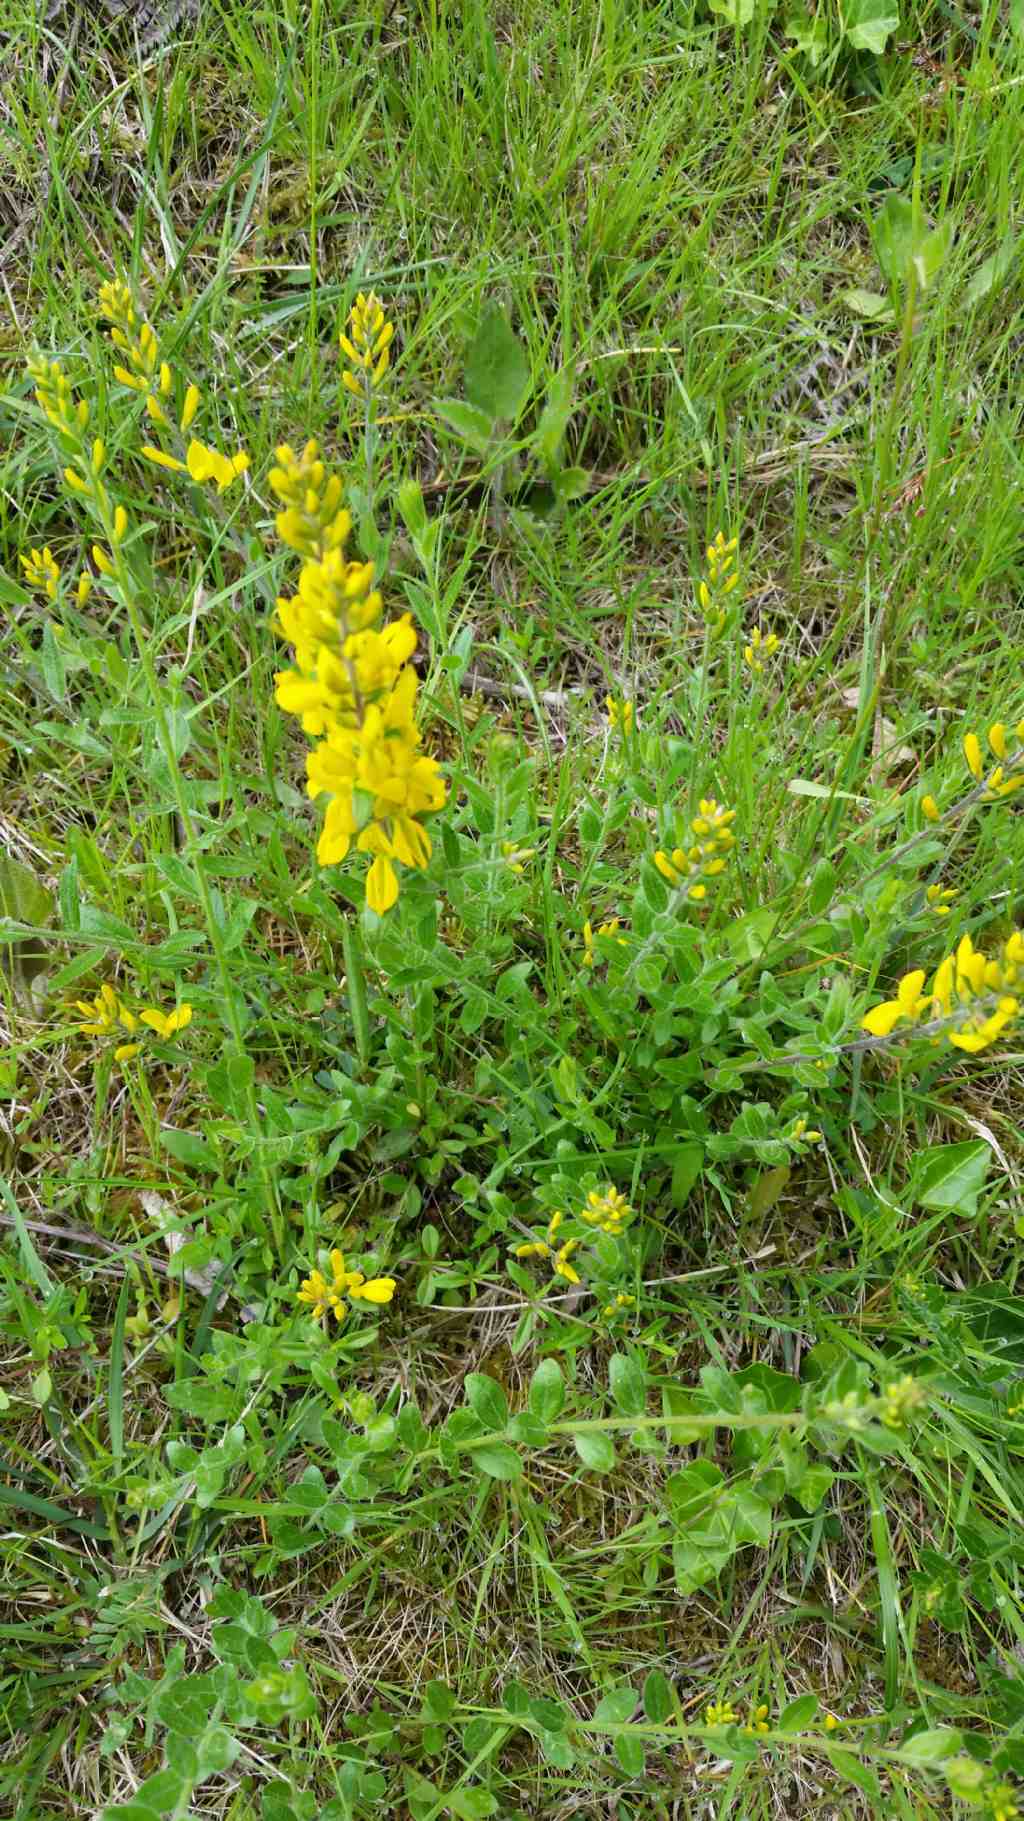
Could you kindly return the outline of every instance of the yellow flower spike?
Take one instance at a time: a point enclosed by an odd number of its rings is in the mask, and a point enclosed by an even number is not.
[[[983,763],[980,745],[976,733],[970,732],[963,738],[963,752],[969,770],[974,778],[980,782],[983,776]]]
[[[921,798],[921,809],[926,819],[932,822],[937,822],[940,818],[940,809],[933,795],[927,794]]]
[[[1007,752],[1006,729],[1004,723],[998,722],[991,725],[988,730],[988,743],[996,758],[1003,761],[1007,758]]]
[[[709,1703],[705,1711],[705,1721],[707,1726],[711,1728],[723,1727],[735,1723],[738,1718],[737,1711],[729,1701]]]
[[[181,432],[187,431],[195,419],[201,400],[201,394],[199,388],[194,384],[190,384],[186,392],[180,423]]]

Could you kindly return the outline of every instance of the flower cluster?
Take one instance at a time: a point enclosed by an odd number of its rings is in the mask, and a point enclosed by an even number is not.
[[[201,394],[195,383],[185,385],[179,406],[174,400],[179,389],[169,364],[160,358],[159,340],[151,324],[137,313],[129,287],[119,279],[102,284],[99,295],[100,313],[111,323],[110,338],[121,359],[114,367],[114,378],[123,386],[145,396],[148,415],[161,434],[175,442],[182,455],[171,452],[155,443],[144,444],[140,453],[152,464],[187,475],[200,484],[212,480],[221,494],[249,467],[249,458],[243,449],[230,456],[191,437],[186,445],[184,439],[194,422],[201,403]]]
[[[155,1007],[145,1007],[137,1012],[132,1011],[119,996],[113,987],[107,982],[93,1001],[79,1000],[74,1004],[86,1021],[79,1027],[84,1034],[106,1037],[119,1036],[122,1030],[131,1037],[146,1028],[165,1040],[188,1026],[193,1016],[192,1006],[184,1002],[168,1014]],[[140,1052],[142,1045],[138,1040],[118,1043],[113,1052],[116,1061],[127,1061]]]
[[[534,1239],[515,1248],[515,1256],[523,1259],[532,1257],[550,1259],[554,1273],[572,1284],[578,1284],[581,1280],[575,1266],[569,1262],[580,1243],[580,1236],[574,1235],[560,1240],[559,1235],[566,1219],[563,1209],[556,1209],[550,1217],[544,1238]],[[590,1191],[583,1207],[579,1209],[578,1218],[584,1228],[591,1228],[612,1237],[619,1237],[635,1213],[622,1194],[610,1185],[599,1191]],[[622,1294],[604,1308],[604,1315],[612,1316],[635,1303],[634,1297]]]
[[[371,564],[346,560],[345,544],[351,529],[351,516],[341,505],[341,478],[328,472],[313,441],[298,455],[287,444],[278,448],[269,483],[283,506],[275,521],[279,539],[303,559],[295,596],[277,601],[277,627],[294,648],[295,666],[275,675],[276,699],[318,743],[307,757],[307,787],[310,797],[327,796],[328,804],[317,852],[323,866],[344,860],[352,844],[373,856],[366,883],[367,904],[381,915],[396,903],[400,886],[394,863],[423,869],[431,856],[432,842],[419,817],[442,806],[447,792],[435,760],[422,754],[416,719],[417,676],[410,663],[417,641],[410,614],[378,629],[383,604]]]
[[[579,1219],[607,1234],[618,1237],[635,1213],[622,1194],[610,1185],[602,1191],[589,1191],[586,1203],[579,1211]]]
[[[583,960],[585,966],[593,967],[598,959],[597,942],[602,939],[622,947],[627,947],[626,939],[619,934],[620,922],[619,917],[613,917],[599,925],[595,932],[589,919],[584,922],[582,934],[584,951]]]
[[[517,875],[522,875],[525,871],[526,864],[535,856],[537,849],[530,847],[520,847],[517,842],[504,839],[501,843],[501,852],[503,861],[510,871]]]
[[[726,599],[738,584],[739,576],[733,566],[738,545],[737,536],[727,540],[720,529],[706,550],[707,576],[701,580],[698,589],[698,597],[709,631],[714,634],[720,633],[726,624]]]
[[[618,698],[609,694],[605,698],[608,726],[611,731],[619,731],[624,735],[630,734],[634,728],[635,715],[634,702],[628,698]]]
[[[564,1219],[563,1210],[555,1210],[548,1223],[545,1239],[522,1244],[515,1249],[515,1256],[522,1258],[534,1257],[551,1258],[553,1272],[575,1286],[581,1281],[578,1273],[569,1261],[571,1255],[579,1243],[578,1238],[570,1238],[560,1244],[556,1244],[556,1237]]]
[[[19,558],[29,586],[42,589],[51,602],[56,601],[60,577],[60,569],[49,546],[42,549],[32,548],[27,556],[23,554]]]
[[[944,888],[937,884],[926,887],[925,900],[928,910],[933,914],[939,917],[944,917],[950,914],[952,904],[956,897],[956,892],[950,888]]]
[[[313,1269],[309,1277],[303,1280],[297,1294],[298,1301],[309,1306],[313,1319],[319,1321],[330,1312],[340,1324],[349,1308],[346,1300],[381,1305],[391,1302],[396,1288],[396,1280],[390,1277],[366,1279],[362,1272],[346,1269],[344,1254],[335,1248],[329,1255],[331,1274],[329,1279],[318,1269]]]
[[[1018,743],[1012,751],[1008,746],[1006,725],[1000,721],[993,724],[987,730],[988,745],[998,764],[986,775],[986,766],[978,736],[973,731],[966,734],[963,740],[964,757],[972,777],[985,786],[985,800],[992,801],[1011,794],[1024,784],[1024,719],[1014,729]]]
[[[636,1306],[636,1298],[628,1293],[619,1292],[615,1295],[614,1299],[604,1306],[603,1311],[605,1318],[614,1318],[626,1310]]]
[[[686,888],[689,899],[700,902],[707,894],[705,879],[723,872],[735,840],[731,827],[736,811],[726,809],[713,799],[701,799],[699,806],[699,815],[691,820],[691,831],[698,839],[687,848],[677,847],[669,853],[659,849],[654,856],[655,865],[674,889]]]
[[[705,1722],[708,1727],[714,1728],[727,1726],[736,1723],[739,1717],[738,1713],[730,1701],[710,1702],[705,1711]]]
[[[743,659],[748,668],[755,674],[763,673],[766,660],[772,657],[779,647],[779,637],[773,632],[764,634],[759,627],[755,627],[750,634],[749,641],[743,648]]]
[[[900,1025],[937,1024],[936,1039],[946,1038],[954,1047],[973,1054],[987,1048],[1020,1014],[1019,994],[1024,985],[1024,933],[1016,930],[1004,943],[1000,958],[989,958],[975,948],[968,934],[962,938],[955,952],[943,958],[927,990],[924,970],[915,970],[901,978],[894,998],[873,1007],[862,1020],[862,1028],[877,1037],[887,1037]]]
[[[387,321],[381,301],[372,290],[369,296],[359,293],[349,316],[349,335],[342,331],[339,336],[340,347],[351,368],[342,373],[342,381],[346,388],[359,398],[368,398],[374,386],[379,385],[389,365],[391,344],[394,336],[394,323]]]

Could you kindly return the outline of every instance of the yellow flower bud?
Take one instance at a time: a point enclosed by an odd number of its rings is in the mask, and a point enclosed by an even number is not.
[[[974,732],[970,732],[963,738],[963,751],[968,768],[974,778],[980,782],[983,776],[983,764],[981,750],[977,736]]]
[[[81,494],[88,495],[91,491],[87,482],[71,467],[66,467],[63,472],[64,478],[69,487]]]
[[[105,459],[105,445],[102,438],[96,438],[93,443],[92,450],[92,464],[93,472],[97,474],[101,472]]]
[[[194,384],[190,384],[186,393],[182,414],[180,427],[183,432],[189,429],[196,415],[201,399],[199,388]]]
[[[998,722],[988,728],[988,741],[992,751],[998,759],[1005,760],[1007,756],[1007,746],[1005,724]]]
[[[940,811],[935,799],[932,795],[928,794],[921,799],[921,808],[924,815],[931,823],[940,820]]]
[[[115,573],[113,561],[100,545],[94,543],[91,554],[94,562],[102,575],[111,576]]]
[[[115,510],[112,540],[115,544],[119,544],[123,538],[128,524],[128,516],[125,508],[121,504]]]

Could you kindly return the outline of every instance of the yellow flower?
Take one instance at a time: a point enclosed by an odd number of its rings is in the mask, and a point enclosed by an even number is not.
[[[606,1318],[614,1317],[627,1308],[635,1307],[636,1299],[631,1295],[624,1293],[618,1293],[613,1301],[604,1306],[603,1313]]]
[[[201,395],[198,387],[194,384],[190,384],[187,389],[184,401],[180,423],[180,428],[183,433],[190,428],[196,416],[201,400]]]
[[[943,888],[936,883],[927,887],[925,895],[927,906],[936,916],[943,917],[949,915],[951,906],[956,896],[956,892],[948,888]]]
[[[768,1733],[770,1729],[767,1718],[769,1709],[767,1704],[760,1704],[753,1709],[749,1720],[743,1729],[744,1734],[751,1737]]]
[[[137,1043],[131,1043],[118,1045],[114,1051],[114,1059],[120,1062],[126,1061],[138,1054],[142,1046]]]
[[[921,798],[921,810],[928,821],[937,822],[940,818],[940,811],[934,796],[927,794]]]
[[[604,698],[609,728],[613,730],[620,730],[624,736],[630,734],[634,725],[634,702],[627,698],[616,698],[609,694]]]
[[[887,1427],[894,1430],[904,1427],[909,1417],[927,1403],[927,1395],[922,1386],[909,1375],[905,1375],[885,1388],[880,1416],[882,1423]]]
[[[621,919],[613,917],[599,925],[595,935],[591,922],[586,920],[583,926],[582,936],[584,948],[583,960],[585,966],[594,966],[598,958],[596,943],[601,937],[622,947],[627,947],[626,939],[618,934]]]
[[[778,636],[773,632],[764,635],[759,627],[755,627],[752,632],[743,652],[744,661],[754,674],[763,673],[765,661],[775,654],[779,646]]]
[[[94,1001],[75,1001],[76,1008],[87,1021],[81,1027],[83,1033],[93,1035],[109,1035],[121,1027],[130,1032],[137,1028],[138,1018],[126,1008],[111,985],[107,983],[101,989]]]
[[[83,608],[89,597],[93,585],[91,576],[88,571],[84,571],[80,574],[76,589],[76,598],[78,606]]]
[[[900,1022],[947,1021],[943,1034],[954,1047],[973,1054],[987,1048],[1020,1014],[1019,994],[1024,987],[1024,934],[1017,930],[1004,942],[1001,958],[988,958],[974,947],[969,935],[963,936],[954,954],[947,955],[937,968],[928,992],[924,992],[924,970],[916,970],[901,980],[896,997],[869,1010],[861,1025],[874,1036],[888,1036]]]
[[[60,569],[48,545],[41,549],[32,548],[28,555],[21,554],[19,559],[25,572],[26,579],[30,586],[43,589],[50,601],[56,600],[60,577]]]
[[[327,1279],[319,1269],[314,1269],[308,1278],[303,1280],[296,1298],[310,1307],[314,1319],[318,1320],[331,1311],[340,1323],[347,1311],[346,1296],[353,1301],[364,1301],[376,1305],[389,1304],[395,1293],[396,1281],[388,1276],[367,1280],[361,1272],[347,1270],[343,1252],[335,1248],[330,1253],[331,1279]]]
[[[553,1265],[553,1269],[555,1273],[571,1284],[578,1285],[581,1280],[579,1274],[568,1261],[572,1252],[577,1248],[579,1242],[573,1238],[569,1238],[556,1252]]]
[[[510,871],[518,875],[524,874],[525,864],[536,855],[536,848],[522,848],[512,841],[506,840],[501,842],[501,852],[504,860]]]
[[[971,730],[963,738],[964,756],[970,773],[976,781],[985,785],[984,799],[993,801],[1014,793],[1024,785],[1024,751],[1019,745],[1011,752],[1008,746],[1006,725],[1000,721],[989,726],[987,737],[993,756],[1000,762],[986,777],[984,757],[978,736]],[[1018,741],[1024,739],[1024,722],[1020,722],[1015,730]]]
[[[870,1010],[862,1020],[862,1028],[874,1036],[888,1036],[899,1021],[916,1021],[930,1007],[931,1001],[929,996],[923,994],[925,970],[914,970],[902,978],[898,986],[896,998],[882,1003]]]
[[[729,1701],[709,1703],[705,1711],[705,1720],[708,1727],[723,1727],[735,1723],[738,1718],[737,1712]]]
[[[394,324],[386,320],[382,302],[372,290],[368,295],[358,294],[348,319],[349,335],[341,330],[339,337],[340,349],[355,371],[342,373],[343,382],[348,390],[361,397],[381,382],[389,365],[391,344],[394,336]]]
[[[193,439],[187,449],[187,469],[193,480],[201,484],[211,478],[215,481],[218,493],[222,494],[249,466],[249,455],[242,449],[230,457]]]
[[[156,1008],[146,1008],[139,1015],[139,1021],[165,1039],[169,1038],[188,1026],[193,1018],[193,1009],[190,1004],[184,1003],[167,1015]]]
[[[1014,1798],[1015,1793],[1008,1783],[1002,1781],[988,1790],[986,1798],[991,1814],[991,1821],[1019,1821],[1021,1811]]]
[[[89,406],[85,400],[75,403],[70,384],[59,362],[49,361],[34,353],[27,360],[27,369],[35,385],[35,398],[46,419],[52,426],[77,442],[81,437],[88,422]]]
[[[823,1134],[817,1129],[809,1129],[805,1118],[799,1117],[788,1135],[790,1141],[799,1144],[811,1144],[820,1142]]]
[[[518,1245],[515,1249],[515,1256],[520,1258],[537,1257],[549,1257],[551,1250],[547,1243],[539,1240]]]

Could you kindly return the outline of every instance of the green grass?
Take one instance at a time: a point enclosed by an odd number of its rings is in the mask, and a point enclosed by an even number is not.
[[[16,1821],[95,1812],[220,1818],[540,1816],[1004,1815],[1024,1763],[1020,1221],[1020,1026],[975,1058],[923,1042],[854,1050],[864,1011],[967,934],[991,954],[1015,929],[1024,841],[1017,797],[927,824],[921,794],[948,808],[968,794],[962,733],[1022,718],[1019,362],[1024,300],[1016,243],[1021,51],[999,8],[912,7],[884,59],[840,49],[814,72],[762,12],[740,33],[692,4],[207,5],[198,26],[137,67],[124,41],[18,14],[3,28],[2,207],[16,228],[3,276],[0,508],[5,1062],[0,1063],[0,1319],[4,1340],[0,1792]],[[449,778],[430,863],[382,921],[362,911],[364,859],[319,870],[299,731],[274,703],[272,606],[298,569],[273,535],[272,450],[315,436],[346,479],[360,549],[382,561],[387,609],[416,617],[425,736]],[[144,412],[114,383],[95,293],[116,272],[132,283],[176,372],[202,385],[207,439],[250,452],[250,477],[219,500],[141,462]],[[94,534],[67,488],[23,365],[37,346],[93,398],[137,593],[74,592]],[[482,310],[497,302],[525,348],[531,387],[515,431],[480,457],[447,424]],[[336,333],[358,291],[376,288],[398,327],[369,496],[361,413],[339,386]],[[709,795],[735,809],[736,850],[702,907],[672,906],[651,862]],[[623,1240],[577,1250],[578,1289],[513,1250],[608,1183],[638,1210]],[[109,981],[132,1003],[195,1006],[191,1026],[121,1067],[73,1009]],[[942,268],[912,300],[880,273],[872,226],[897,194],[953,234]],[[398,1281],[396,1300],[321,1334],[294,1298],[331,1246]],[[587,471],[586,490],[552,517],[530,509],[539,416],[560,372],[572,380],[566,458]],[[709,637],[695,594],[717,529],[739,536],[740,580],[722,636]],[[63,574],[56,602],[25,586],[18,555],[49,544]],[[397,502],[416,479],[438,539],[426,562]],[[625,939],[585,966],[583,927],[618,915]],[[741,658],[753,625],[781,639],[760,677]],[[623,739],[606,725],[605,694],[634,699],[638,725]],[[907,1377],[919,1402],[885,1423],[887,1389]],[[957,892],[945,921],[926,908],[929,882]],[[881,321],[856,313],[849,291],[879,293]],[[709,1725],[709,1703],[733,1703],[740,1727]]]

